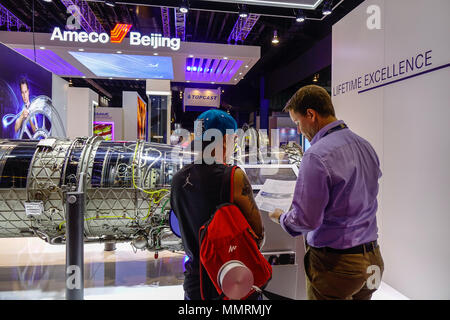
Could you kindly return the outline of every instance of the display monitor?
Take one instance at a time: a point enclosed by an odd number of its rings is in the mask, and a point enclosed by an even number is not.
[[[153,79],[169,79],[174,79],[172,57],[119,54],[104,53],[88,52],[79,52],[69,51],[70,54],[97,76],[102,77]]]
[[[290,164],[282,164],[276,165],[272,164],[262,165],[242,165],[240,166],[245,172],[254,190],[261,189],[267,179],[279,180],[288,181],[296,181],[298,174],[298,169],[296,165]]]
[[[93,131],[94,136],[100,136],[104,138],[104,140],[109,141],[114,140],[114,123],[112,122],[94,122]]]
[[[137,100],[137,121],[138,119],[137,128],[137,136],[139,140],[147,140],[147,133],[146,135],[147,127],[147,105],[138,95]]]

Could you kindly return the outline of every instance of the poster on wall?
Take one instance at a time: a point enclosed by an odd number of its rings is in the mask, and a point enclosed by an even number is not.
[[[138,108],[137,113],[137,122],[138,120],[137,127],[137,136],[139,140],[147,140],[146,137],[146,133],[147,121],[146,123],[147,117],[147,106],[145,102],[138,96],[137,99]]]
[[[52,74],[38,65],[0,43],[0,59],[9,63],[0,63],[0,111],[1,123],[0,138],[13,139],[43,139],[50,136],[59,137],[65,137],[66,135],[63,123],[55,107],[53,106],[51,98],[52,90]]]

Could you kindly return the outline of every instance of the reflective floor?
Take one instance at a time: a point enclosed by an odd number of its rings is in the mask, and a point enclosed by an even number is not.
[[[104,251],[104,244],[85,244],[84,249],[85,274],[84,279],[84,299],[89,300],[182,300],[184,295],[182,286],[184,278],[183,274],[184,256],[183,252],[160,251],[156,260],[153,252],[143,251],[134,252],[130,244],[122,243],[116,245],[116,251]],[[0,300],[65,300],[65,246],[57,246],[49,245],[36,237],[26,239],[0,239]],[[380,288],[373,294],[373,300],[401,300],[409,299],[382,281]]]
[[[153,252],[143,251],[134,252],[130,244],[122,243],[116,245],[116,251],[104,251],[104,244],[84,244],[84,294],[86,299],[99,299],[114,292],[121,295],[132,288],[134,299],[136,294],[143,299],[183,299],[182,285],[184,278],[183,272],[184,252],[178,252],[160,251],[157,260]],[[14,243],[13,239],[8,239],[8,245],[18,245],[18,251],[8,249],[1,245],[6,239],[0,239],[0,299],[65,299],[65,246],[54,246],[38,243],[39,239],[20,239],[20,244]]]

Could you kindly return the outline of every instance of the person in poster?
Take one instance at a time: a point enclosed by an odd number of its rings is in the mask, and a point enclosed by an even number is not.
[[[0,63],[0,117],[1,121],[0,130],[0,139],[44,139],[51,136],[56,137],[66,137],[65,126],[59,114],[60,106],[54,107],[52,100],[52,82],[53,78],[52,73],[46,70],[33,61],[26,57],[27,52],[23,50],[21,54],[13,50],[0,43],[0,57],[2,61],[8,61],[8,63]]]
[[[23,102],[24,103],[22,109],[20,116],[16,119],[15,124],[15,133],[17,134],[21,128],[23,124],[23,121],[27,119],[29,115],[29,108],[31,103],[30,100],[30,91],[28,82],[26,78],[22,78],[20,81],[20,89]],[[32,120],[29,121],[33,135],[36,131],[36,127]]]

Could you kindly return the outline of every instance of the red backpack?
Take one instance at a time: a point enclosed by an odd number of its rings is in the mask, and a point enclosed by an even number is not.
[[[203,278],[207,273],[221,299],[246,299],[256,291],[259,291],[265,287],[272,276],[272,267],[260,252],[256,242],[258,238],[237,206],[231,203],[225,203],[217,207],[211,219],[202,226],[199,231],[200,261],[200,288],[202,299],[205,299],[203,291]],[[235,167],[233,167],[231,174],[230,202],[233,202],[233,183]]]

